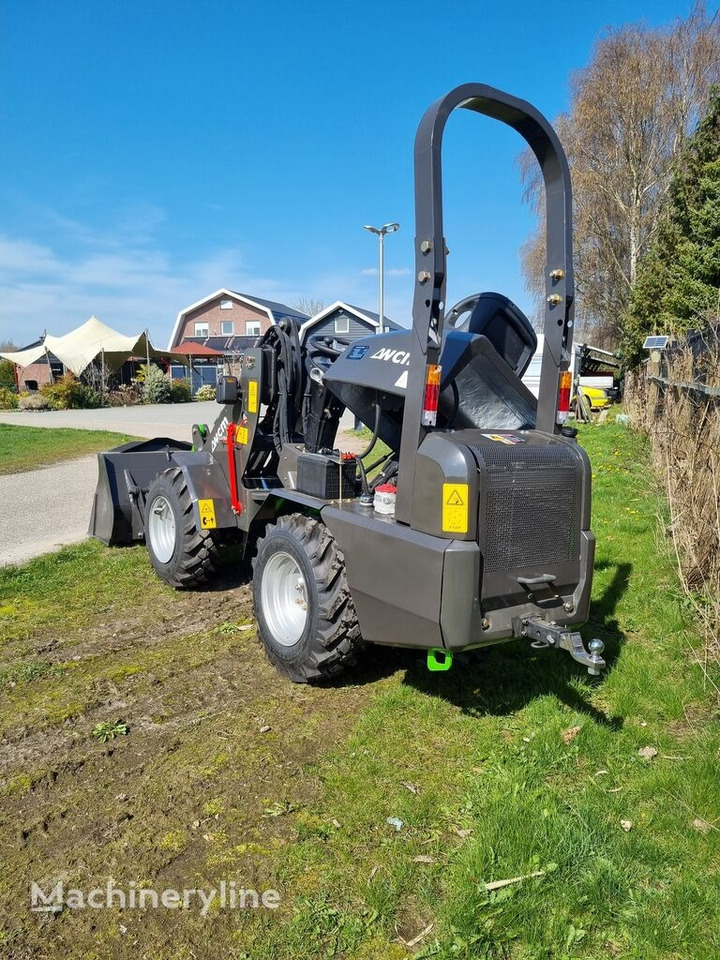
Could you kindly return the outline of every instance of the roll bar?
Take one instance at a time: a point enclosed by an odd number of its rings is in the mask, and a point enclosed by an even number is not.
[[[519,132],[535,154],[542,172],[546,197],[546,300],[544,326],[545,333],[536,428],[549,433],[559,432],[556,422],[557,396],[560,371],[568,369],[572,342],[574,286],[572,248],[572,207],[570,173],[566,157],[555,131],[541,113],[528,103],[489,86],[471,83],[457,87],[428,108],[419,125],[414,145],[416,234],[415,241],[415,285],[409,376],[401,438],[396,516],[402,522],[411,523],[416,453],[427,432],[421,422],[425,383],[425,365],[438,363],[444,323],[447,253],[443,229],[442,177],[441,159],[443,134],[448,117],[458,107],[471,110],[504,122]]]

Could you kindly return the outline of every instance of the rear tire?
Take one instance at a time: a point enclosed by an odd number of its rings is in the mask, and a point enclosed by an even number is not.
[[[160,474],[151,484],[146,498],[145,515],[145,537],[152,564],[159,577],[167,583],[179,589],[189,589],[204,583],[214,571],[217,557],[217,545],[211,532],[196,529],[193,505],[182,470],[172,467]]]
[[[354,661],[361,639],[357,618],[345,575],[344,559],[331,534],[321,522],[298,514],[281,517],[258,542],[257,553],[253,561],[253,587],[255,616],[267,657],[280,672],[295,682],[310,682],[335,677]]]

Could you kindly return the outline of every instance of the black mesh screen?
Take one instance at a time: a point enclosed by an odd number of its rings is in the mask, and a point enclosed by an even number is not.
[[[561,446],[507,445],[492,442],[476,450],[487,465],[488,477],[485,499],[486,536],[483,550],[485,571],[489,573],[566,562],[577,558],[579,547],[581,480],[581,465],[570,450]]]

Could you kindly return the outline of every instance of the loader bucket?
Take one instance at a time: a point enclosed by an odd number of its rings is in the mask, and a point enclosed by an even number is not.
[[[145,441],[133,441],[98,455],[98,481],[94,497],[88,534],[108,545],[124,544],[144,538],[144,519],[143,514],[144,496],[155,477],[172,465],[173,452],[191,450],[192,444],[165,438],[156,438]]]

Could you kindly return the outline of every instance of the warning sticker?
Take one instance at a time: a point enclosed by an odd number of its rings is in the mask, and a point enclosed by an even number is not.
[[[469,499],[469,485],[462,483],[444,483],[443,488],[442,526],[443,532],[460,533],[468,533]]]
[[[241,445],[246,445],[248,442],[248,431],[247,427],[242,426],[238,426],[236,430],[235,436],[236,444]]]
[[[214,503],[213,499],[199,499],[198,506],[200,518],[200,524],[202,529],[209,529],[217,527]]]
[[[249,380],[248,383],[247,413],[257,413],[258,407],[258,380]]]
[[[525,439],[512,434],[489,434],[482,434],[485,438],[508,445],[517,445],[525,442]]]

